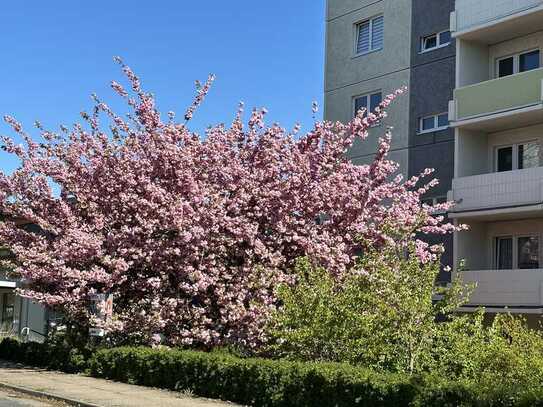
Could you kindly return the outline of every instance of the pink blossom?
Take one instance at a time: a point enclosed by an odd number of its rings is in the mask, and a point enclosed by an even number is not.
[[[405,245],[415,239],[419,260],[428,261],[438,256],[440,250],[425,243],[420,234],[445,234],[460,229],[433,215],[435,209],[421,204],[421,198],[436,182],[421,183],[432,171],[406,181],[396,175],[399,166],[388,158],[392,134],[389,130],[379,142],[379,149],[371,165],[355,166],[345,156],[353,142],[367,139],[369,128],[386,116],[385,110],[404,89],[387,96],[375,112],[366,116],[359,114],[349,123],[316,122],[309,132],[296,138],[278,125],[265,126],[265,109],[254,110],[244,128],[241,104],[231,127],[221,125],[209,128],[204,138],[190,131],[185,123],[174,123],[174,113],[163,123],[152,96],[142,90],[139,78],[122,61],[118,60],[130,83],[132,97],[118,83],[111,84],[132,109],[130,120],[123,120],[97,98],[94,112],[82,116],[91,127],[77,125],[58,134],[40,129],[43,140],[38,143],[24,133],[21,125],[9,116],[6,120],[26,144],[18,145],[9,137],[2,138],[2,146],[22,162],[12,175],[0,174],[0,211],[10,219],[0,225],[0,245],[8,245],[19,260],[15,273],[27,283],[21,294],[57,310],[83,325],[90,323],[88,309],[91,294],[105,292],[114,293],[114,318],[107,329],[151,343],[207,347],[229,343],[253,347],[265,340],[264,331],[267,316],[275,306],[275,288],[282,283],[291,283],[294,264],[301,255],[339,277],[350,269],[361,246]],[[207,95],[214,78],[211,74],[184,115],[188,121]],[[20,228],[16,219],[23,219],[40,227],[42,234]],[[105,115],[113,122],[111,129],[102,129],[99,118]],[[447,210],[452,204],[440,204],[437,209]],[[51,181],[59,187],[60,195],[56,196]]]

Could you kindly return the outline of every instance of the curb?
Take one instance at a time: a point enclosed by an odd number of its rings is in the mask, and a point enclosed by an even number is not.
[[[5,389],[10,390],[29,395],[36,397],[43,398],[63,402],[71,406],[78,407],[104,407],[99,405],[72,399],[66,397],[53,394],[41,391],[38,391],[22,387],[0,382],[0,389]]]

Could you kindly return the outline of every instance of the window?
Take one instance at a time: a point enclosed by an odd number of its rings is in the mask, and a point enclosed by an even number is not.
[[[358,111],[362,109],[366,109],[365,116],[368,111],[372,112],[379,106],[382,101],[382,92],[375,92],[370,94],[359,96],[354,99],[354,115],[358,114]]]
[[[13,327],[14,311],[14,298],[15,300],[14,294],[10,293],[3,293],[2,295],[1,302],[2,304],[0,316],[0,332],[5,333],[11,331]]]
[[[384,35],[384,16],[378,16],[360,23],[356,25],[356,48],[355,50],[357,55],[379,50],[383,49]]]
[[[496,269],[500,270],[523,269],[536,269],[540,268],[540,259],[539,236],[535,235],[528,235],[526,236],[507,236],[495,238]]]
[[[496,240],[496,265],[498,270],[509,270],[513,268],[513,237],[497,237]]]
[[[540,50],[534,50],[532,51],[526,52],[498,59],[496,65],[496,77],[500,78],[521,72],[525,72],[530,70],[537,69],[541,66],[540,61]]]
[[[450,31],[445,31],[438,33],[434,34],[421,38],[421,48],[420,52],[422,53],[446,46],[450,44],[451,36]]]
[[[448,113],[443,113],[421,118],[419,125],[419,134],[424,133],[442,130],[447,128],[449,124]]]
[[[495,155],[495,170],[498,172],[510,171],[520,169],[540,167],[540,150],[539,143],[532,141],[519,144],[497,147]]]

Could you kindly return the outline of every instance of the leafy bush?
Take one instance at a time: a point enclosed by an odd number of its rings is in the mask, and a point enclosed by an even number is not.
[[[451,406],[479,406],[483,407],[510,406],[530,406],[543,405],[543,391],[540,387],[530,385],[523,389],[513,386],[501,386],[507,378],[493,386],[465,378],[451,378],[436,374],[410,375],[398,373],[378,372],[345,364],[318,362],[309,363],[292,361],[251,358],[241,358],[222,352],[209,353],[181,350],[156,349],[141,347],[102,349],[90,354],[75,352],[58,344],[23,343],[10,339],[0,342],[0,358],[26,363],[32,365],[73,372],[88,371],[94,376],[135,384],[175,390],[189,390],[193,395],[227,400],[253,406],[279,407],[342,406],[366,405],[373,406]]]
[[[50,369],[59,370],[70,373],[74,373],[84,371],[87,367],[87,362],[90,357],[90,350],[79,349],[67,346],[63,341],[52,341],[44,343],[32,342],[22,342],[9,338],[0,341],[0,358],[11,361]]]
[[[176,390],[189,390],[196,395],[258,406],[351,406],[355,405],[392,406],[408,405],[415,398],[415,388],[406,376],[391,374],[380,374],[343,364],[319,363],[303,363],[252,358],[244,359],[221,353],[206,353],[177,350],[158,350],[146,348],[118,348],[97,351],[90,364],[92,375],[131,383]]]
[[[293,286],[281,286],[278,293],[283,305],[275,314],[269,329],[273,344],[267,349],[273,356],[300,361],[316,360],[346,362],[367,368],[434,377],[445,377],[453,382],[442,383],[436,379],[425,403],[430,404],[439,400],[445,405],[452,399],[461,400],[486,400],[491,404],[498,401],[503,405],[515,405],[525,399],[531,403],[541,398],[543,378],[543,333],[529,328],[522,317],[499,313],[491,322],[482,310],[474,314],[458,314],[454,312],[466,299],[468,289],[457,280],[447,291],[436,287],[434,282],[440,266],[432,262],[422,264],[414,254],[417,248],[412,245],[408,253],[386,250],[365,253],[348,277],[340,279],[324,270],[312,267],[307,261],[298,262],[298,283]],[[428,385],[424,385],[422,395],[427,393]]]
[[[410,244],[408,257],[403,251],[399,253],[393,248],[385,248],[378,252],[367,252],[346,277],[338,278],[325,270],[313,267],[307,260],[299,261],[297,269],[298,282],[295,286],[282,285],[277,294],[283,304],[274,315],[268,329],[272,340],[268,350],[278,357],[300,360],[320,360],[344,362],[381,369],[411,373],[423,371],[427,368],[437,328],[436,318],[450,313],[460,305],[465,297],[461,284],[457,283],[447,290],[436,287],[435,279],[439,271],[439,264],[434,262],[422,264],[416,254],[416,247]],[[438,293],[442,298],[438,301],[433,300]]]

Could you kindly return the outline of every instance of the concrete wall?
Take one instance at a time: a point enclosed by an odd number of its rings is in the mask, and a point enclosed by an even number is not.
[[[409,76],[411,36],[410,22],[411,18],[411,0],[398,1],[394,0],[363,1],[329,0],[327,4],[327,28],[325,82],[325,108],[324,115],[327,120],[347,122],[354,116],[354,97],[381,90],[384,96],[403,86],[409,86]],[[397,161],[401,167],[400,171],[407,175],[408,161],[407,157],[409,118],[409,95],[402,95],[388,110],[389,117],[381,125],[371,129],[370,135],[366,141],[356,143],[348,154],[357,163],[369,163],[377,150],[378,138],[383,135],[388,125],[394,126],[391,158]],[[384,15],[384,45],[382,50],[355,57],[356,24],[378,15]]]
[[[488,66],[489,54],[489,49],[487,45],[463,40],[459,40],[457,43],[457,62],[456,87],[458,88],[486,81],[490,79]]]
[[[454,38],[448,46],[421,54],[421,39],[425,36],[448,30],[450,21],[450,12],[454,10],[454,0],[327,0],[326,72],[325,77],[325,116],[327,120],[347,122],[354,116],[354,97],[380,90],[384,95],[402,86],[409,86],[408,95],[401,96],[389,109],[389,116],[382,125],[371,129],[368,139],[353,146],[348,155],[355,164],[367,164],[371,161],[377,149],[378,137],[383,134],[387,125],[393,125],[393,138],[390,158],[400,164],[400,171],[406,176],[416,175],[426,168],[435,168],[440,184],[427,197],[445,197],[450,188],[454,170],[454,131],[450,129],[418,135],[419,118],[430,115],[447,112],[455,84],[455,58],[456,50]],[[381,14],[384,16],[384,50],[360,56],[354,56],[357,23]],[[432,243],[444,243],[447,252],[443,258],[444,265],[452,265],[452,236],[427,238]],[[446,276],[440,276],[440,280],[448,280]]]
[[[483,174],[488,172],[489,165],[488,158],[488,136],[484,133],[462,129],[456,129],[455,160],[455,178]]]
[[[409,23],[411,19],[411,0],[350,1],[338,0],[328,0],[328,15],[332,17],[327,20],[327,36],[326,43],[327,65],[325,71],[325,91],[328,92],[363,81],[384,76],[389,73],[395,72],[409,68],[410,58],[411,33]],[[384,15],[384,46],[382,50],[355,57],[356,24],[378,15]]]
[[[455,240],[455,249],[457,262],[465,261],[466,269],[469,270],[483,270],[488,268],[489,251],[491,248],[487,241],[487,224],[480,222],[470,222],[469,225],[470,229],[467,231],[460,232]],[[455,265],[457,268],[458,264]]]
[[[454,10],[454,0],[413,0],[411,44],[410,97],[409,117],[408,170],[409,176],[417,175],[426,168],[435,168],[433,176],[439,179],[439,185],[428,193],[429,198],[446,196],[451,187],[454,170],[454,130],[450,128],[434,132],[419,134],[419,126],[420,118],[448,111],[448,103],[453,97],[453,91],[455,84],[455,57],[456,51],[454,38],[448,46],[425,52],[421,52],[421,43],[423,37],[448,30],[450,21],[450,12]],[[433,244],[444,244],[445,252],[441,260],[443,265],[453,266],[453,236],[429,236],[424,239]],[[450,275],[442,272],[438,277],[440,281],[450,281]]]

